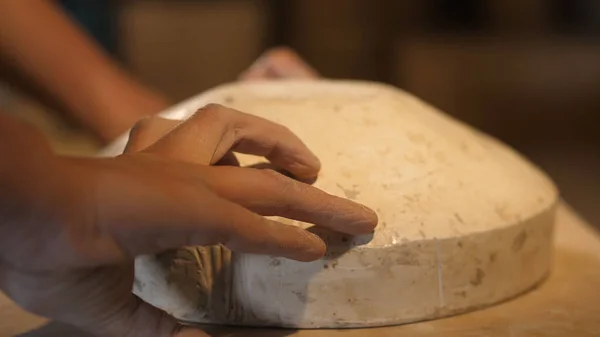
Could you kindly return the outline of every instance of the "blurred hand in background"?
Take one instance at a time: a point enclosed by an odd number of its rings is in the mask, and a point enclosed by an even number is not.
[[[278,47],[265,52],[259,59],[244,72],[240,75],[239,79],[245,81],[271,79],[313,79],[319,77],[319,74],[309,65],[295,52],[289,48],[283,47]]]

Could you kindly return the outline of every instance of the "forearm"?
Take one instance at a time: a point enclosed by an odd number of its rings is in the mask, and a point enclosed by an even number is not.
[[[105,140],[110,140],[123,132],[137,120],[145,115],[158,112],[134,108],[139,102],[150,101],[154,94],[141,87],[129,77],[89,38],[50,0],[0,0],[0,50],[7,61],[64,104],[75,117]],[[149,106],[147,110],[154,109]]]

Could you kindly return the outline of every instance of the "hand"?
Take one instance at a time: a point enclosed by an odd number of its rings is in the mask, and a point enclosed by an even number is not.
[[[301,57],[291,49],[284,47],[280,47],[271,49],[265,53],[247,70],[239,77],[240,80],[245,81],[265,79],[310,79],[319,78],[319,73],[301,59]]]
[[[320,165],[318,160],[295,135],[283,127],[260,118],[211,104],[200,110],[187,121],[180,123],[153,117],[140,123],[133,129],[126,153],[116,158],[102,159],[59,159],[56,164],[47,160],[47,173],[53,175],[37,188],[17,192],[12,210],[26,209],[13,222],[0,227],[0,287],[15,301],[32,312],[80,327],[101,336],[137,336],[160,337],[207,336],[200,331],[181,328],[173,318],[131,294],[134,257],[141,254],[152,254],[183,246],[221,244],[239,252],[277,255],[301,261],[316,260],[324,254],[325,244],[320,238],[302,229],[267,219],[263,216],[275,215],[307,222],[350,234],[372,233],[377,221],[375,213],[361,205],[329,195],[313,187],[272,171],[230,166],[210,166],[232,151],[264,156],[276,166],[302,178],[314,178],[318,173]],[[34,199],[35,203],[17,202]]]

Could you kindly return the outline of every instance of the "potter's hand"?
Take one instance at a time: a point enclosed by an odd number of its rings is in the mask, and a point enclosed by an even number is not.
[[[235,251],[277,255],[303,261],[318,259],[324,254],[325,245],[319,238],[302,229],[267,219],[262,215],[275,215],[304,221],[352,234],[368,233],[373,230],[377,220],[373,212],[355,203],[328,195],[308,185],[271,171],[231,166],[212,166],[231,150],[268,157],[275,165],[305,179],[313,178],[319,170],[319,162],[295,135],[283,127],[259,118],[218,106],[211,105],[199,111],[187,121],[174,127],[174,122],[155,118],[140,123],[133,131],[125,154],[115,158],[101,159],[60,157],[52,153],[38,133],[0,115],[0,133],[11,140],[0,142],[0,198],[0,287],[19,304],[32,312],[80,327],[101,336],[143,336],[156,337],[206,336],[199,330],[182,330],[173,318],[131,294],[133,278],[133,258],[141,254],[151,254],[182,246],[222,244]]]

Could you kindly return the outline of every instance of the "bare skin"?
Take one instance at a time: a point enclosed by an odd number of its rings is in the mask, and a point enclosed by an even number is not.
[[[232,151],[265,156],[276,166],[302,178],[313,178],[319,173],[319,161],[296,136],[280,125],[217,105],[210,105],[200,110],[187,121],[177,125],[158,118],[144,120],[132,133],[127,152],[117,158],[101,159],[60,157],[52,153],[36,130],[4,117],[0,121],[0,133],[12,141],[10,145],[0,145],[1,158],[11,158],[9,165],[2,165],[2,209],[0,216],[0,287],[16,302],[31,312],[74,325],[101,336],[204,336],[201,331],[183,330],[174,319],[131,294],[133,278],[133,260],[136,255],[156,253],[181,246],[222,244],[235,251],[275,255],[301,261],[311,261],[323,256],[326,244],[311,232],[270,220],[262,216],[275,215],[307,222],[350,234],[371,233],[378,222],[375,213],[362,205],[327,194],[313,187],[272,171],[232,166],[211,166]]]
[[[262,119],[223,107],[212,105],[202,109],[184,123],[153,117],[138,122],[132,131],[124,154],[114,159],[61,158],[52,152],[36,130],[7,118],[0,119],[0,133],[12,141],[0,143],[0,157],[8,159],[0,172],[2,206],[0,213],[0,288],[24,308],[40,315],[77,326],[100,336],[178,336],[208,336],[200,330],[181,327],[172,317],[142,301],[131,293],[133,278],[133,258],[140,254],[150,254],[181,246],[222,244],[235,251],[277,255],[301,261],[316,260],[324,254],[326,243],[306,230],[268,220],[262,216],[275,215],[307,222],[350,234],[370,233],[378,221],[374,212],[359,204],[329,195],[311,186],[272,171],[238,167],[234,152],[242,152],[266,157],[277,167],[287,171],[300,180],[315,180],[321,163],[300,140],[286,128]],[[241,80],[273,79],[298,76],[313,79],[317,74],[288,49],[280,48],[267,52],[260,61],[241,76]]]
[[[219,106],[207,106],[183,124],[154,117],[145,119],[134,127],[125,155],[110,159],[70,158],[55,155],[39,132],[27,125],[0,115],[0,200],[0,289],[27,310],[52,319],[72,324],[100,336],[207,336],[202,331],[182,328],[172,317],[145,303],[131,293],[133,278],[133,258],[140,254],[150,254],[181,246],[222,244],[236,251],[278,255],[301,261],[311,261],[324,255],[325,243],[307,231],[265,219],[264,215],[278,215],[352,234],[369,233],[378,220],[371,210],[350,201],[331,196],[310,186],[271,171],[236,167],[235,151],[267,157],[277,166],[304,180],[315,179],[320,167],[319,162],[297,137],[281,126]],[[168,106],[166,100],[133,80],[114,64],[48,0],[0,0],[0,48],[5,58],[34,81],[66,104],[77,118],[107,142],[131,127],[141,117],[153,115]],[[298,77],[312,78],[318,75],[289,49],[279,48],[268,52],[240,78],[246,80]]]

